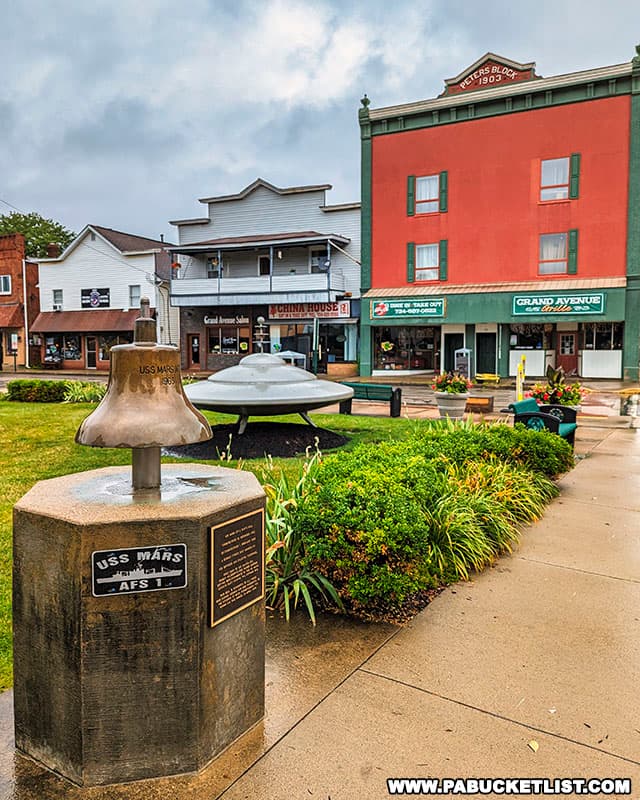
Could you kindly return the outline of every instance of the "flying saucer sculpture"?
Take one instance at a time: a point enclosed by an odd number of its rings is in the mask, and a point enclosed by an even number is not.
[[[239,416],[239,435],[245,431],[249,416],[271,416],[290,413],[299,413],[307,423],[316,427],[306,412],[348,399],[353,396],[353,389],[338,383],[319,379],[314,375],[297,367],[286,364],[283,359],[275,355],[259,353],[244,357],[238,365],[223,370],[210,376],[207,380],[185,386],[185,393],[192,404],[199,409],[207,409]]]

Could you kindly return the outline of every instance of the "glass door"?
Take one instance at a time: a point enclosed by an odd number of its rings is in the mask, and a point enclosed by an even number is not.
[[[96,369],[97,363],[97,338],[94,336],[86,336],[86,369]]]

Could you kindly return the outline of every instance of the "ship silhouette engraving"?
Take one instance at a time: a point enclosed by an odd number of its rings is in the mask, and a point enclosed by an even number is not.
[[[138,567],[132,570],[115,572],[112,576],[95,579],[97,584],[114,583],[142,579],[167,578],[181,576],[183,573],[183,569],[173,570],[162,567],[159,569],[145,570],[142,568]]]

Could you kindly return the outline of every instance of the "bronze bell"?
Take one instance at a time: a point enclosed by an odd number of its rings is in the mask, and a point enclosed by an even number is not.
[[[188,444],[207,440],[213,435],[206,419],[188,400],[182,387],[180,368],[180,350],[172,345],[161,345],[156,342],[155,321],[149,316],[149,298],[141,298],[141,316],[135,321],[134,344],[117,345],[110,350],[110,372],[107,392],[95,411],[83,421],[75,437],[77,443],[91,446],[119,448],[129,447],[133,449],[133,488],[157,488],[160,484],[160,447]]]

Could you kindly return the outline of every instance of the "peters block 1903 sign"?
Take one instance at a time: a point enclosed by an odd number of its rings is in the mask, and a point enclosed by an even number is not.
[[[603,314],[605,310],[605,294],[601,293],[569,294],[571,293],[557,294],[548,293],[536,295],[515,295],[513,299],[512,312],[513,316],[548,314]]]

